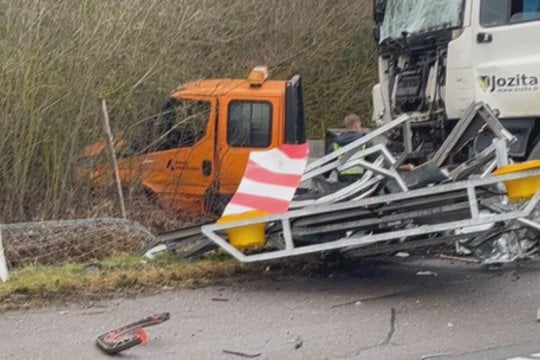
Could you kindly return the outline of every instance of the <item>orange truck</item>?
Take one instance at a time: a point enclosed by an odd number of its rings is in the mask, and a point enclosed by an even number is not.
[[[267,67],[258,66],[251,71],[247,79],[213,79],[187,83],[178,88],[165,103],[159,116],[143,136],[144,145],[138,144],[132,152],[123,151],[129,141],[117,139],[118,168],[122,184],[139,183],[150,193],[156,195],[162,205],[171,206],[178,209],[204,211],[216,209],[216,199],[221,204],[235,192],[243,174],[250,151],[265,150],[284,144],[304,143],[306,140],[301,78],[297,74],[289,80],[269,80]],[[112,184],[111,165],[106,162],[95,164],[95,160],[106,150],[104,143],[96,143],[84,149],[79,160],[78,177],[86,177],[95,188]]]

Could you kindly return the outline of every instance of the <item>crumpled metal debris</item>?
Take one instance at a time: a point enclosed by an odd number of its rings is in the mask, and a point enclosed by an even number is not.
[[[483,248],[478,248],[476,253],[482,260],[482,264],[499,264],[512,262],[519,258],[523,255],[523,250],[521,246],[516,232],[511,232],[507,233],[504,233],[493,240],[485,243]]]
[[[460,243],[459,248],[472,253],[481,260],[482,265],[491,265],[508,263],[531,256],[538,252],[540,245],[540,232],[529,227],[525,228],[521,227],[518,220],[514,222],[505,224],[497,231],[493,231],[492,237],[487,237],[482,241],[475,239],[465,244]],[[540,220],[540,209],[535,209],[530,219],[537,222]]]

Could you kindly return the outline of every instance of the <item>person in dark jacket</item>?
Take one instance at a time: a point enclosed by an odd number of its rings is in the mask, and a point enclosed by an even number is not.
[[[362,123],[360,117],[355,114],[348,114],[344,119],[344,123],[345,131],[338,136],[331,145],[331,150],[336,151],[345,146],[359,139],[366,134],[362,130]],[[364,174],[364,169],[357,166],[342,171],[338,173],[338,181],[344,183],[351,183],[359,179]],[[362,150],[368,147],[370,144],[363,144]]]

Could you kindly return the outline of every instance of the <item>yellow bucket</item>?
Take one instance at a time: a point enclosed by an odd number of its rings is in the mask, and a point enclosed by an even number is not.
[[[265,231],[266,223],[259,223],[256,224],[232,228],[226,230],[229,238],[229,242],[235,247],[239,249],[246,249],[264,246],[266,242]],[[256,210],[238,214],[226,215],[217,220],[216,223],[221,224],[252,219],[269,215],[267,212]]]
[[[540,187],[540,176],[534,176],[505,182],[507,190],[508,198],[512,201],[516,201],[530,199],[537,191]],[[518,172],[540,168],[540,160],[533,160],[528,162],[506,165],[501,167],[494,172],[495,175],[501,175]]]

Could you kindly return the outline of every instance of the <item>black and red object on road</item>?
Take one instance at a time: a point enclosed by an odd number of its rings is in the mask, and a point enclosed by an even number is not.
[[[153,315],[122,327],[112,330],[104,334],[98,336],[96,340],[96,345],[103,351],[108,354],[115,354],[141,344],[146,344],[148,340],[147,332],[143,329],[146,327],[160,324],[170,319],[170,313],[163,313],[159,314]]]

